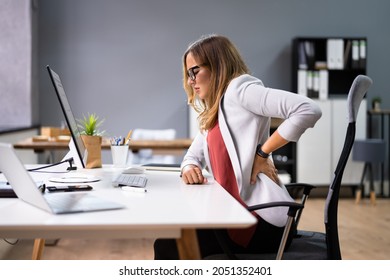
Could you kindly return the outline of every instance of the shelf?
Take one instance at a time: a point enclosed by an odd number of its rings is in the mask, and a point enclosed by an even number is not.
[[[325,106],[323,116],[321,120],[316,126],[316,130],[309,130],[298,143],[291,143],[274,152],[274,156],[278,155],[287,156],[287,161],[278,161],[274,159],[275,165],[278,169],[287,171],[292,177],[292,183],[304,178],[300,178],[302,171],[308,176],[320,177],[320,175],[310,171],[316,168],[312,163],[316,161],[315,151],[320,140],[325,139],[324,135],[332,135],[333,131],[331,126],[321,127],[324,123],[328,124],[332,118],[331,114],[326,114],[328,108],[332,103],[335,107],[338,99],[344,100],[347,96],[352,83],[356,76],[361,74],[366,75],[366,70],[367,60],[366,56],[367,50],[367,38],[363,37],[339,37],[297,37],[292,40],[292,80],[292,87],[291,91],[302,94],[314,99],[321,100],[321,106]],[[324,162],[329,162],[332,156],[330,150],[324,157]],[[324,145],[330,149],[331,138],[326,140]],[[312,137],[317,132],[320,136]],[[297,159],[299,155],[302,159]]]
[[[292,91],[297,93],[306,95],[312,98],[326,99],[336,96],[346,96],[355,77],[361,74],[365,75],[367,62],[366,56],[367,50],[367,39],[364,37],[298,37],[293,39],[292,50]]]

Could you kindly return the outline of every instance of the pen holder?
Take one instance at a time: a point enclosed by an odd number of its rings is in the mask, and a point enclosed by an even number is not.
[[[111,148],[113,164],[116,167],[122,167],[126,166],[128,157],[129,150],[129,146],[127,145],[112,145]]]

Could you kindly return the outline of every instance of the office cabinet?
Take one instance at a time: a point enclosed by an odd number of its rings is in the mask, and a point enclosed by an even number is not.
[[[297,143],[296,161],[297,169],[297,182],[302,182],[314,184],[320,184],[329,182],[329,172],[332,166],[330,154],[331,154],[331,123],[330,119],[332,114],[331,102],[327,101],[319,101],[318,104],[322,111],[322,117],[313,128],[308,129],[301,137]]]
[[[314,128],[308,129],[297,143],[297,156],[296,160],[297,170],[297,181],[318,185],[328,185],[333,178],[333,174],[342,150],[348,123],[347,114],[347,99],[339,99],[319,100],[317,101],[322,111],[322,116]],[[345,170],[343,180],[343,184],[355,185],[359,183],[363,168],[363,164],[359,162],[354,162],[350,157]],[[364,139],[366,136],[366,100],[363,100],[358,114],[356,132],[356,139]]]
[[[298,142],[296,149],[296,159],[297,181],[321,185],[327,185],[331,182],[342,148],[347,127],[347,95],[355,77],[361,74],[366,75],[367,53],[367,39],[363,37],[297,37],[292,40],[292,91],[312,98],[318,103],[322,110],[322,117],[313,129],[308,129]],[[359,184],[363,165],[349,159],[344,173],[343,184]],[[366,137],[366,100],[363,100],[358,114],[356,139]]]
[[[332,102],[332,129],[333,133],[332,142],[332,174],[335,169],[340,155],[342,150],[346,132],[347,128],[347,101],[343,100],[334,99]],[[343,180],[343,184],[349,184],[356,185],[360,183],[360,181],[364,165],[364,162],[358,162],[352,161],[352,152],[351,154],[344,172]],[[356,122],[356,134],[355,139],[366,139],[367,125],[367,109],[366,98],[361,103]]]

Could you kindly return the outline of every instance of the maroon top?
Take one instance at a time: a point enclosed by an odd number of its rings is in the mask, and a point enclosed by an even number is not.
[[[207,138],[211,167],[215,180],[238,201],[245,207],[247,206],[240,196],[236,179],[231,161],[220,131],[219,122],[208,132]],[[228,233],[231,239],[236,243],[244,247],[248,245],[256,229],[256,225],[243,229],[228,229]],[[256,216],[257,218],[257,214],[253,213]]]

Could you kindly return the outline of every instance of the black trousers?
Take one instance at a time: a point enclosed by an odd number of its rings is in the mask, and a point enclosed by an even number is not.
[[[283,234],[284,228],[274,226],[265,221],[260,218],[257,225],[254,235],[247,247],[242,247],[231,240],[228,235],[226,230],[217,230],[220,236],[226,243],[229,249],[233,253],[270,253],[277,252]],[[197,230],[197,234],[201,257],[204,258],[210,255],[225,253],[213,229],[206,229],[204,230]],[[175,239],[157,239],[154,244],[154,260],[175,260],[179,259],[178,251]],[[296,231],[295,223],[291,229],[287,243],[286,248],[290,245],[292,238]]]

